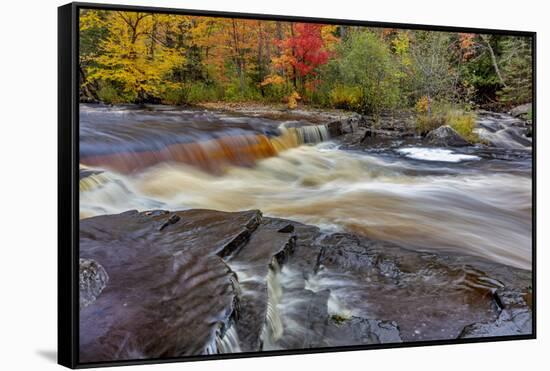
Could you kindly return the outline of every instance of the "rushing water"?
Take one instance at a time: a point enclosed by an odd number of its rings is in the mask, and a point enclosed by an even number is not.
[[[458,154],[451,150],[411,146],[366,152],[341,150],[335,142],[328,141],[326,127],[294,122],[279,122],[257,118],[242,118],[207,112],[114,112],[86,108],[81,135],[81,162],[83,166],[104,171],[81,180],[80,218],[129,210],[203,208],[231,211],[259,208],[265,215],[287,218],[319,226],[327,230],[345,230],[421,250],[448,251],[485,257],[494,261],[526,269],[531,269],[531,157],[527,151],[518,159],[489,158],[483,150],[469,148]],[[116,146],[93,145],[102,139]],[[155,139],[147,142],[147,133],[152,132]],[[196,118],[192,125],[184,125],[190,118]],[[159,132],[153,131],[160,118]]]

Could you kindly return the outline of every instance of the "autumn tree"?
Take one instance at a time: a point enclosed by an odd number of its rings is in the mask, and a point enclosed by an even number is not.
[[[82,10],[80,16],[80,92],[82,101],[100,101],[108,103],[137,102],[158,102],[170,104],[183,104],[215,100],[236,101],[252,100],[269,102],[303,98],[308,103],[373,113],[392,108],[412,108],[420,100],[426,103],[427,112],[432,110],[432,102],[505,106],[530,101],[532,85],[532,47],[530,39],[512,36],[344,26],[245,19],[98,10]]]
[[[98,45],[102,53],[95,59],[95,65],[89,68],[89,79],[106,81],[121,89],[126,99],[137,101],[143,101],[159,96],[165,88],[172,84],[164,77],[177,65],[181,64],[184,60],[184,56],[176,49],[167,47],[166,34],[174,26],[172,16],[148,13],[130,12],[114,12],[109,19],[109,36]]]
[[[291,67],[291,73],[296,89],[299,81],[301,90],[305,87],[304,83],[309,79],[311,79],[317,75],[317,68],[323,64],[327,63],[330,53],[324,42],[322,31],[324,25],[304,23],[297,23],[291,27],[291,36],[286,39],[281,41],[280,45],[283,50],[282,56],[274,62],[286,67]]]

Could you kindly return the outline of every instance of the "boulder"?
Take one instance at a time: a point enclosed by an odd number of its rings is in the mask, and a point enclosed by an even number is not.
[[[443,125],[438,128],[431,131],[426,135],[426,139],[432,144],[439,146],[449,146],[454,147],[467,146],[471,144],[461,136],[451,126],[447,125]]]
[[[519,117],[527,115],[530,110],[532,110],[532,103],[527,103],[525,104],[524,104],[517,106],[510,110],[509,114],[515,117]]]

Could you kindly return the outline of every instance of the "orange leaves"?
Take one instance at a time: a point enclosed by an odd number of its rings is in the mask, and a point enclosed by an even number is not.
[[[476,34],[464,33],[459,33],[459,40],[460,48],[462,52],[462,56],[463,60],[469,60],[474,54],[475,38]]]
[[[261,86],[274,85],[282,85],[285,83],[285,79],[279,75],[268,75],[260,84]]]

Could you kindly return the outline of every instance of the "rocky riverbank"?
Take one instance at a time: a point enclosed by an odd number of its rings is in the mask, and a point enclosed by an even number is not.
[[[81,290],[80,333],[80,362],[166,357],[229,352],[293,349],[470,337],[530,334],[532,330],[530,289],[531,272],[472,257],[413,251],[391,244],[348,233],[323,233],[318,228],[289,220],[265,217],[257,210],[232,213],[208,210],[190,210],[173,212],[157,211],[133,212],[82,219],[80,223]]]
[[[268,106],[259,104],[225,103],[208,103],[198,106],[202,109],[214,110],[237,115],[244,115],[276,120],[294,121],[312,124],[325,124],[329,129],[332,138],[336,138],[347,148],[374,147],[387,146],[397,140],[401,146],[403,143],[453,147],[460,147],[477,144],[469,142],[448,125],[443,126],[424,136],[417,135],[416,126],[416,114],[411,111],[387,111],[375,116],[334,109],[319,109],[308,107],[290,110],[283,105]],[[529,115],[532,108],[530,103],[516,107],[505,113],[482,110],[475,111],[476,117],[476,127],[474,131],[480,138],[478,145],[493,148],[518,149],[529,149],[532,145],[532,121]]]

